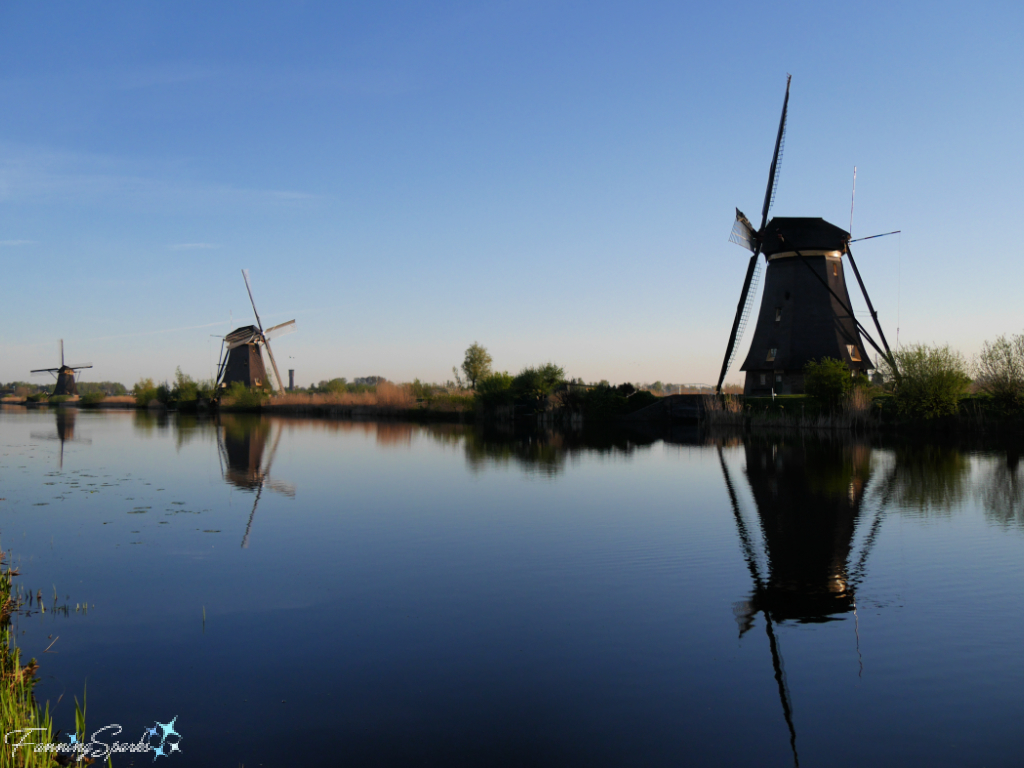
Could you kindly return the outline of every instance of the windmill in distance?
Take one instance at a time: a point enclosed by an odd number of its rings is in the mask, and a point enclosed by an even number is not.
[[[64,354],[63,339],[59,341],[60,349],[60,358],[61,362],[60,367],[31,370],[31,374],[46,373],[53,373],[57,379],[56,384],[51,396],[67,395],[72,396],[78,393],[75,377],[75,371],[92,368],[92,364],[68,365],[64,363]]]
[[[251,325],[240,327],[224,337],[223,351],[218,365],[217,378],[217,390],[223,390],[238,380],[248,387],[269,387],[272,392],[280,393],[284,390],[269,342],[273,338],[288,334],[296,330],[295,319],[264,330],[253,298],[247,270],[242,269],[242,273],[257,322],[256,326]],[[265,348],[273,376],[269,375],[262,355]]]
[[[884,359],[893,360],[875,310],[852,255],[850,234],[821,218],[799,217],[778,217],[768,220],[778,184],[780,163],[784,146],[791,76],[787,76],[786,91],[762,208],[760,226],[756,229],[738,208],[730,240],[752,251],[716,389],[719,394],[753,307],[760,254],[766,259],[764,292],[750,349],[741,369],[746,372],[744,395],[797,394],[804,393],[804,367],[808,362],[831,358],[843,361],[852,372],[873,369],[864,344],[865,339]],[[848,256],[885,350],[878,345],[854,314],[846,284],[842,256]]]

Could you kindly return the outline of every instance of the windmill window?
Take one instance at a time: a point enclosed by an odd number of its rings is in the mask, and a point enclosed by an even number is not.
[[[764,386],[765,385],[767,384],[767,375],[762,373],[761,375],[760,373],[760,385]]]
[[[780,322],[781,321],[782,313],[782,308],[776,308],[775,316],[775,320],[776,322]]]
[[[783,379],[783,374],[780,372],[775,374],[775,382],[777,383],[781,383]]]
[[[848,352],[851,360],[854,361],[858,361],[858,362],[862,360],[858,347],[855,345],[847,345]]]
[[[767,356],[766,361],[770,362],[775,360],[777,353],[777,348],[770,348]]]

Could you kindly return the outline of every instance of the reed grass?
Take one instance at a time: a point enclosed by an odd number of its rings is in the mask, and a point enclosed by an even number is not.
[[[52,720],[48,706],[40,708],[33,696],[38,666],[34,658],[23,666],[20,652],[11,629],[10,616],[21,608],[21,598],[13,592],[13,578],[18,572],[5,563],[4,553],[0,553],[0,734],[4,735],[25,729],[38,729],[27,740],[32,743],[52,742],[54,738]],[[24,747],[16,750],[4,743],[0,748],[0,765],[16,768],[52,768],[52,753],[27,751]],[[80,735],[84,735],[84,709],[82,709]],[[79,721],[76,713],[76,728]]]

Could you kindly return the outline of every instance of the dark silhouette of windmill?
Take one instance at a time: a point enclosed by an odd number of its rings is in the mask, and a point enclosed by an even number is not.
[[[850,233],[820,218],[777,217],[767,220],[776,192],[783,149],[791,78],[787,76],[786,92],[758,230],[738,208],[730,240],[752,251],[716,390],[720,392],[750,315],[760,266],[758,256],[763,254],[767,264],[763,296],[750,349],[741,369],[747,372],[743,394],[803,394],[803,370],[808,361],[831,358],[843,361],[853,372],[873,369],[863,341],[867,340],[878,353],[891,361],[891,353],[850,248]],[[849,259],[884,348],[880,348],[853,313],[845,278],[843,256]]]
[[[249,280],[248,270],[241,270],[257,322],[256,326],[251,325],[240,327],[224,337],[221,356],[218,366],[217,383],[218,389],[225,389],[232,383],[238,381],[249,387],[268,387],[274,392],[280,393],[284,390],[269,342],[271,339],[296,331],[295,320],[291,320],[268,329],[264,331],[253,298]],[[274,375],[269,377],[262,353],[265,348]]]
[[[263,458],[272,427],[270,421],[257,417],[222,415],[218,421],[217,434],[222,474],[226,482],[236,487],[255,493],[254,503],[247,524],[241,546],[247,549],[254,516],[264,488],[268,488],[293,499],[297,490],[291,484],[272,480],[270,474],[282,431],[278,427],[269,455],[264,465]]]
[[[864,576],[867,559],[882,526],[884,499],[878,506],[857,550],[854,540],[862,522],[863,503],[871,480],[870,447],[827,442],[791,443],[746,438],[744,442],[747,477],[757,509],[757,526],[749,524],[741,508],[738,494],[721,450],[717,450],[746,565],[753,583],[752,593],[733,608],[741,637],[754,626],[758,614],[763,617],[783,715],[789,731],[795,764],[799,765],[793,703],[787,685],[780,643],[774,627],[782,622],[819,623],[836,620],[840,615],[856,611],[856,590]],[[754,531],[760,531],[765,565],[759,561]]]
[[[66,395],[77,395],[77,388],[75,377],[75,371],[94,367],[91,363],[76,365],[67,365],[64,361],[63,339],[60,339],[60,356],[61,362],[60,366],[55,368],[39,369],[32,370],[31,373],[51,373],[57,378],[56,384],[51,396]]]

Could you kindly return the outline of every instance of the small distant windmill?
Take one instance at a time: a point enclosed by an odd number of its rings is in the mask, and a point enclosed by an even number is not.
[[[255,514],[263,489],[267,487],[278,493],[294,499],[296,488],[289,483],[272,480],[270,473],[281,436],[281,430],[279,426],[267,460],[263,463],[263,456],[271,429],[270,423],[263,419],[253,420],[248,418],[222,415],[218,426],[217,433],[222,473],[226,482],[241,489],[255,492],[255,497],[242,542],[242,548],[248,548],[250,533]]]
[[[843,361],[851,371],[864,371],[873,367],[863,344],[864,339],[883,357],[891,361],[891,354],[876,313],[852,255],[850,233],[818,217],[778,217],[768,220],[778,183],[780,162],[784,145],[790,83],[789,76],[758,230],[738,208],[730,240],[752,252],[734,319],[716,391],[720,392],[753,308],[760,263],[758,257],[763,254],[767,263],[764,290],[750,351],[740,369],[746,372],[744,395],[803,394],[803,367],[810,361],[831,358]],[[843,255],[849,259],[884,348],[880,347],[853,313],[843,267]]]
[[[57,379],[55,388],[51,396],[66,395],[77,395],[77,386],[75,380],[75,371],[94,367],[91,363],[78,365],[66,365],[64,361],[64,354],[63,341],[61,338],[60,343],[60,356],[61,362],[60,366],[55,368],[39,369],[32,370],[31,373],[51,373],[55,375]]]
[[[260,387],[269,386],[273,392],[280,393],[285,391],[268,340],[296,331],[295,320],[291,320],[268,329],[264,331],[252,294],[248,271],[243,269],[242,273],[257,322],[256,326],[251,325],[240,327],[225,336],[221,357],[218,364],[217,383],[218,389],[226,388],[232,383],[238,381],[249,387]],[[265,349],[271,365],[273,376],[268,376],[261,349]]]

